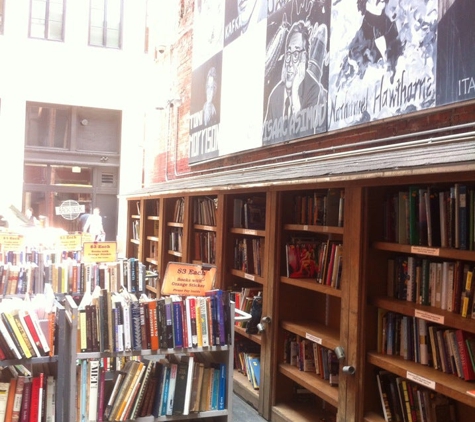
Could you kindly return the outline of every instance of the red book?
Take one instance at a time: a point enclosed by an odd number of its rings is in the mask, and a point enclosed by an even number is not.
[[[38,375],[32,378],[31,387],[31,392],[30,409],[28,422],[41,422],[42,404],[42,395],[44,376],[43,372],[38,374]]]
[[[99,373],[99,382],[98,403],[98,415],[97,420],[98,422],[102,422],[103,420],[104,409],[105,393],[105,369],[103,365],[101,365]]]
[[[456,333],[456,338],[462,365],[464,380],[469,381],[475,380],[475,372],[472,365],[471,360],[469,353],[467,344],[466,339],[472,335],[462,330],[458,329],[455,333]]]
[[[26,311],[20,311],[20,317],[22,317],[31,335],[32,339],[41,355],[45,357],[46,353],[41,342],[37,331],[32,319],[31,315]]]
[[[23,392],[21,408],[20,415],[20,422],[29,422],[29,421],[31,402],[32,380],[28,378],[25,382]]]

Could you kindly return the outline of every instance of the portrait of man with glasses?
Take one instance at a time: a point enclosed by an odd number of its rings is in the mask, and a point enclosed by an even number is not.
[[[270,144],[321,132],[325,129],[327,92],[322,83],[322,71],[324,64],[328,36],[326,24],[310,26],[303,19],[292,24],[285,39],[285,48],[282,61],[281,78],[269,94],[264,122],[263,139],[263,144]]]

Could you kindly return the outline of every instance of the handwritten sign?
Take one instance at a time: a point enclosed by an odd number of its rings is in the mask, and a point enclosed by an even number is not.
[[[17,252],[22,251],[23,247],[24,239],[22,235],[16,234],[0,234],[0,243],[2,246],[3,251],[10,251]]]
[[[82,236],[79,234],[71,234],[69,235],[64,235],[59,237],[60,248],[65,251],[77,251],[82,249]]]
[[[204,296],[205,292],[214,288],[216,272],[216,267],[209,265],[173,262],[169,262],[167,266],[163,281],[161,294],[166,295],[195,296]]]
[[[85,242],[83,245],[83,256],[82,261],[86,263],[107,262],[113,262],[117,261],[117,246],[116,242]]]

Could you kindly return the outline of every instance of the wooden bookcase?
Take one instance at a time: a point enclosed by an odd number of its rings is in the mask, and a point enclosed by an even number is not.
[[[447,311],[386,297],[387,258],[398,254],[429,256],[436,254],[439,260],[459,260],[475,266],[475,252],[444,248],[413,249],[409,246],[387,241],[384,236],[384,201],[387,194],[413,185],[445,188],[459,182],[474,187],[475,172],[472,166],[456,165],[439,172],[424,168],[417,172],[389,172],[382,177],[361,178],[357,175],[339,180],[326,178],[284,184],[224,186],[210,191],[204,186],[203,191],[181,192],[185,203],[184,221],[179,223],[174,222],[171,211],[178,196],[171,196],[166,192],[147,195],[146,200],[160,200],[160,237],[167,240],[167,233],[176,227],[183,228],[182,250],[179,256],[170,251],[166,241],[161,244],[157,266],[164,270],[169,261],[200,262],[194,240],[199,232],[216,234],[217,287],[233,291],[246,287],[262,288],[263,300],[262,316],[269,317],[261,334],[250,334],[240,327],[236,327],[236,339],[245,338],[260,350],[261,368],[261,384],[259,390],[254,390],[243,376],[235,370],[234,390],[257,409],[264,418],[274,421],[314,421],[317,414],[326,420],[384,422],[375,371],[382,369],[404,378],[418,378],[432,386],[434,394],[439,392],[454,400],[458,421],[472,421],[475,414],[475,398],[466,392],[474,389],[473,384],[424,365],[377,352],[378,326],[378,309],[396,312],[413,318],[419,311],[427,312],[432,318],[444,318],[444,326],[475,334],[474,321]],[[310,238],[323,242],[341,243],[343,264],[338,288],[317,282],[315,277],[289,276],[286,247],[292,237]],[[309,340],[331,350],[338,348],[345,353],[338,362],[338,385],[333,386],[315,374],[303,371],[285,362],[286,339],[290,335]],[[341,221],[324,224],[296,220],[295,197],[322,195],[331,190],[342,192],[344,197],[344,212]],[[236,199],[244,203],[254,196],[265,204],[264,224],[258,228],[237,227],[235,216]],[[253,269],[236,266],[236,244],[245,239],[264,243],[260,274]],[[206,197],[216,200],[216,225],[200,224],[192,218],[194,204]],[[299,397],[301,391],[308,393]]]
[[[391,354],[382,347],[381,332],[378,313],[390,313],[417,326],[420,319],[424,325],[434,327],[442,331],[449,330],[462,330],[475,337],[475,321],[469,316],[464,318],[457,309],[450,310],[450,305],[446,306],[430,300],[430,294],[424,297],[430,301],[421,304],[423,291],[415,285],[415,298],[407,300],[408,292],[412,291],[410,280],[406,284],[407,290],[394,293],[393,285],[403,287],[390,275],[394,272],[388,267],[390,261],[396,260],[395,267],[400,268],[398,261],[405,266],[409,260],[419,266],[421,276],[414,279],[422,284],[422,261],[443,264],[460,262],[460,284],[465,287],[466,276],[463,272],[463,265],[467,264],[471,272],[475,265],[475,255],[472,242],[472,250],[463,250],[449,243],[443,246],[436,237],[439,221],[436,210],[433,229],[434,239],[430,247],[426,235],[420,235],[421,241],[411,242],[409,234],[404,236],[408,239],[404,244],[399,242],[405,238],[394,227],[390,221],[395,215],[388,216],[389,212],[384,210],[387,205],[389,196],[393,197],[400,192],[408,195],[411,187],[427,189],[434,194],[448,191],[457,184],[465,185],[474,188],[473,174],[456,174],[449,177],[423,177],[414,180],[396,179],[392,185],[368,187],[366,199],[368,239],[366,252],[365,273],[366,302],[365,306],[366,336],[366,387],[370,393],[365,395],[365,409],[368,414],[378,414],[378,417],[367,416],[366,421],[382,421],[382,412],[374,374],[376,370],[384,370],[428,388],[432,394],[440,393],[453,400],[457,421],[466,421],[473,420],[475,416],[475,397],[467,393],[474,389],[473,381],[465,381],[455,374],[434,368],[431,362],[433,349],[427,333],[429,364],[422,364],[417,354],[421,350],[415,341],[414,355],[406,358],[395,352]],[[437,290],[436,295],[443,301],[445,295]],[[439,205],[439,195],[433,195],[435,199]],[[467,193],[467,208],[470,201]],[[411,218],[405,225],[411,225]],[[408,269],[413,266],[408,264]]]

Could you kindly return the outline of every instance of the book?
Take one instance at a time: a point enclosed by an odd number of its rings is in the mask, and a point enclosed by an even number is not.
[[[31,405],[32,380],[32,379],[33,378],[27,378],[25,380],[22,398],[21,408],[20,415],[20,422],[29,422],[30,413]]]
[[[27,381],[27,377],[23,375],[19,375],[17,378],[14,401],[11,417],[11,422],[18,422],[20,419],[20,414],[25,385]]]
[[[172,416],[174,407],[175,392],[178,374],[178,363],[172,362],[170,365],[170,373],[168,383],[168,394],[165,409],[166,407],[165,414],[167,416]]]
[[[379,370],[376,374],[377,383],[378,387],[384,418],[386,422],[393,422],[393,418],[390,404],[389,381],[387,377],[388,372],[383,370]]]
[[[5,411],[3,415],[3,419],[2,420],[1,402],[3,398],[0,396],[0,421],[9,422],[11,421],[15,398],[17,382],[17,378],[10,378],[9,385]],[[3,393],[0,389],[0,395]]]
[[[475,380],[475,373],[470,356],[470,353],[468,349],[467,340],[468,337],[474,338],[474,336],[458,328],[455,332],[459,354],[463,371],[463,379],[466,381],[470,381]]]
[[[204,363],[196,361],[193,368],[192,385],[190,396],[189,413],[194,413],[199,412],[201,396],[201,391],[203,383],[204,371]]]
[[[7,406],[8,399],[10,387],[10,383],[8,382],[0,382],[0,421],[3,422],[5,419],[6,410]]]
[[[88,418],[89,421],[93,421],[97,420],[98,406],[99,388],[99,384],[100,362],[98,359],[88,359]]]
[[[141,361],[132,360],[127,362],[132,362],[129,368],[128,368],[126,376],[118,394],[111,413],[110,419],[116,418],[120,419],[122,415],[127,404],[127,402],[135,387],[137,382],[140,377],[145,365]]]
[[[183,307],[184,307],[182,298],[177,296],[172,296],[173,318],[172,324],[173,328],[173,348],[182,348],[184,345],[184,338],[183,315]]]
[[[46,381],[46,391],[45,395],[46,397],[45,404],[46,402],[45,409],[45,422],[54,422],[56,413],[56,380],[53,375],[48,375]]]
[[[41,418],[43,406],[43,395],[44,373],[40,372],[40,373],[32,378],[31,385],[31,396],[30,403],[29,422],[41,422]]]
[[[174,399],[172,411],[172,415],[183,415],[184,413],[186,396],[186,392],[188,380],[188,375],[189,365],[188,358],[193,360],[193,356],[183,356],[180,361],[177,365],[177,370]]]
[[[138,415],[144,399],[145,397],[146,391],[149,385],[149,380],[150,382],[152,372],[155,370],[155,363],[153,360],[149,360],[147,364],[136,400],[129,419],[135,420]]]

